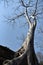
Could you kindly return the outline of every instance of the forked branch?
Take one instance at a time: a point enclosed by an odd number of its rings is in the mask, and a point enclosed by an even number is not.
[[[29,25],[31,25],[31,21],[28,15],[27,8],[26,8],[25,12],[25,16]]]
[[[24,3],[23,0],[21,0],[22,6],[26,8],[31,7],[33,6],[30,6],[30,0],[29,1],[29,3],[27,4]]]
[[[33,13],[32,14],[32,15],[35,21],[36,17],[37,9],[38,4],[38,0],[37,0],[35,5],[35,9]]]

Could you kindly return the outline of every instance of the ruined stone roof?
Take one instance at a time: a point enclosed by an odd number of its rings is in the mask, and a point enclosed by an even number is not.
[[[0,45],[0,65],[2,65],[3,61],[5,61],[7,59],[12,59],[14,56],[15,52],[4,46]]]

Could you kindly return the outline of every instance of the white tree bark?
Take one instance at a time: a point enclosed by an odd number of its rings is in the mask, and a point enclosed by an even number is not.
[[[27,65],[39,65],[37,58],[35,54],[34,47],[34,36],[36,25],[36,18],[35,20],[32,24],[32,21],[31,23],[28,17],[27,12],[25,14],[27,20],[29,24],[29,30],[27,34],[27,36],[21,48],[16,52],[16,56],[14,55],[15,56],[12,60],[8,60],[10,61],[6,60],[3,64],[4,65],[21,65],[22,64],[23,65],[22,62],[25,57],[26,59],[25,60],[28,59],[27,60]],[[17,56],[18,53],[20,55]],[[9,61],[7,63],[6,62],[6,61]],[[26,62],[24,60],[24,63]]]

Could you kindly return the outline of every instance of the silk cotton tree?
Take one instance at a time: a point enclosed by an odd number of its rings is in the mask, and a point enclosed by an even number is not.
[[[26,23],[28,23],[29,28],[28,31],[25,41],[23,43],[22,47],[18,50],[14,56],[15,57],[11,60],[7,60],[3,62],[3,65],[39,65],[35,52],[34,47],[34,35],[37,23],[37,15],[42,13],[37,13],[38,4],[38,0],[36,0],[35,5],[33,6],[35,6],[33,11],[32,9],[32,13],[29,13],[29,8],[34,7],[29,4],[33,1],[29,0],[28,4],[25,4],[23,0],[20,0],[20,2],[23,8],[24,8],[24,12],[21,13],[15,17],[13,17],[10,19],[7,20],[11,22],[14,21],[22,16],[24,16],[26,19],[27,20]]]

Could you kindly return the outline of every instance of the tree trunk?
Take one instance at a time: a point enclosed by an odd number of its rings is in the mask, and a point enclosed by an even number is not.
[[[2,64],[5,65],[39,65],[36,55],[34,49],[34,36],[36,25],[37,23],[35,18],[34,17],[34,22],[31,22],[28,16],[27,10],[26,8],[25,14],[27,21],[29,25],[29,30],[27,34],[27,36],[22,46],[15,54],[13,59],[11,60],[7,60]],[[6,64],[6,62],[7,62],[7,63]]]
[[[36,22],[33,22],[29,28],[29,30],[27,34],[27,36],[22,46],[15,54],[13,59],[8,61],[7,59],[3,64],[4,65],[39,65],[36,55],[34,49],[34,35],[36,26]],[[7,60],[7,64],[6,62]]]

